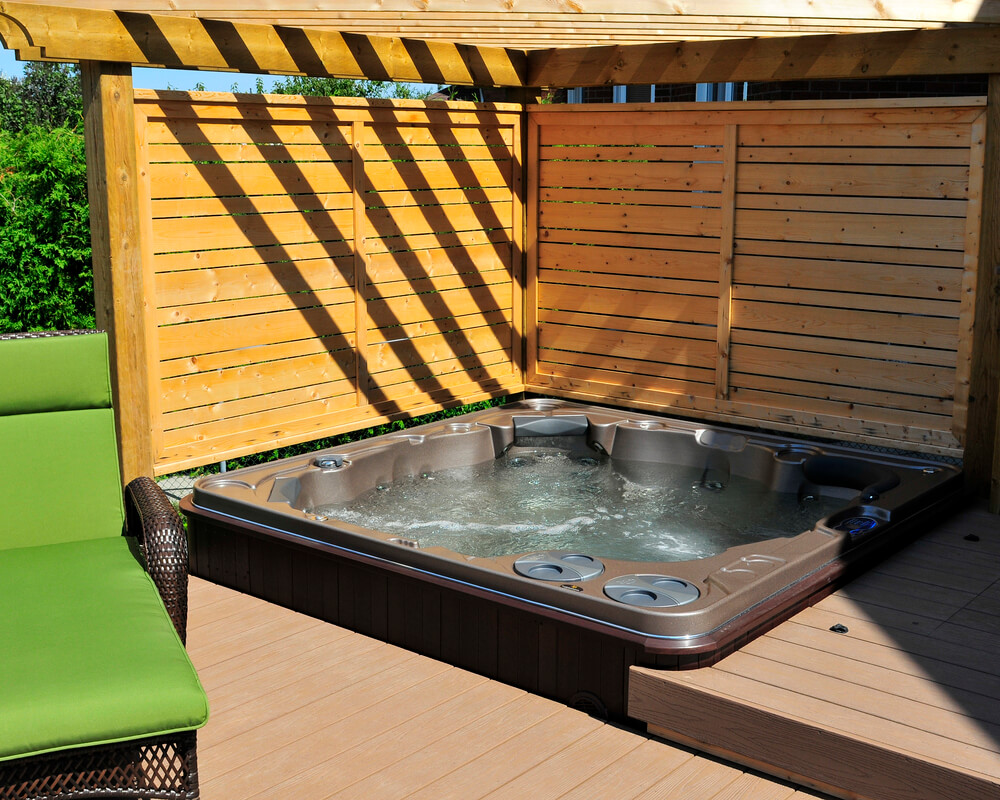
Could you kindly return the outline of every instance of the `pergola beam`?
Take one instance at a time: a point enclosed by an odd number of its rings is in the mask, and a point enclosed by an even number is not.
[[[527,57],[522,51],[416,40],[167,16],[18,3],[0,2],[0,35],[6,47],[18,51],[18,58],[75,61],[89,60],[151,66],[443,84],[489,86],[522,86]]]
[[[1000,72],[1000,28],[901,31],[885,33],[770,38],[556,49],[529,52],[527,82],[530,86],[595,86],[633,84],[703,83],[738,81],[765,81],[867,78]]]

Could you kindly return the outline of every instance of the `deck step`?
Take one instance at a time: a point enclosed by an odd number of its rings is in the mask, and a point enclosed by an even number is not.
[[[933,534],[935,545],[915,548],[925,553],[949,545],[948,580],[937,581],[933,570],[912,569],[913,556],[905,550],[854,585],[846,587],[709,668],[675,673],[634,666],[630,672],[628,715],[647,723],[648,732],[838,796],[879,800],[937,800],[943,797],[992,800],[1000,796],[1000,708],[993,633],[1000,618],[995,600],[1000,594],[1000,519],[978,508],[963,513]],[[936,598],[937,604],[912,602],[912,598]],[[960,558],[967,559],[968,571],[955,566]],[[839,623],[848,630],[838,633],[830,629]]]

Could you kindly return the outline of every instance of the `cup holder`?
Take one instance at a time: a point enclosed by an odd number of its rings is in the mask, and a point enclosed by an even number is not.
[[[647,574],[632,574],[613,579],[607,582],[604,587],[605,594],[615,601],[634,606],[654,608],[664,608],[682,606],[697,600],[700,596],[700,591],[695,585],[685,580],[667,575]]]
[[[586,581],[603,573],[604,567],[602,562],[590,556],[570,551],[545,551],[528,554],[520,557],[513,563],[514,570],[522,576],[542,581],[575,582]]]

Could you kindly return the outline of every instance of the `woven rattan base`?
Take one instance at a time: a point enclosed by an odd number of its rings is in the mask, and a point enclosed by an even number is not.
[[[31,758],[0,762],[0,800],[50,800],[76,798],[151,798],[195,800],[199,797],[196,752],[196,733],[188,732],[161,739],[138,740],[115,745],[76,749]]]

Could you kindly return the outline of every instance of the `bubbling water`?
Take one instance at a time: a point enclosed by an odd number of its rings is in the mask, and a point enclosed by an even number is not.
[[[843,501],[772,492],[762,484],[736,476],[719,481],[702,469],[666,464],[611,459],[588,449],[516,445],[498,459],[467,467],[451,468],[404,478],[365,493],[348,502],[309,509],[318,516],[417,540],[420,547],[440,546],[475,557],[497,557],[551,549],[571,549],[597,557],[642,561],[680,561],[709,557],[737,545],[796,535],[839,507]]]

